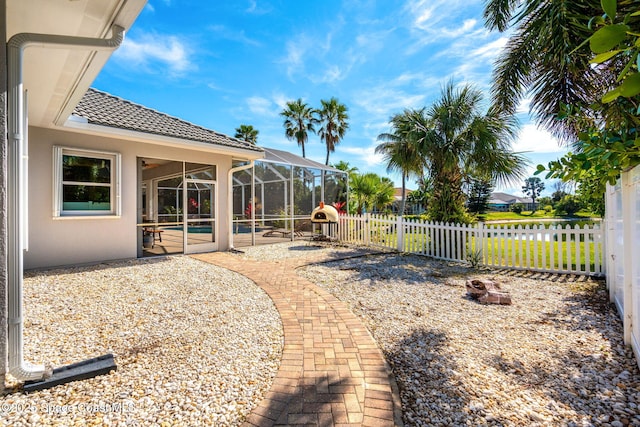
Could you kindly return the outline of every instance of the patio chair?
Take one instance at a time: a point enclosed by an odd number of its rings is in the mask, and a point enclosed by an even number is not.
[[[273,229],[268,231],[263,234],[263,237],[271,237],[275,236],[284,237],[290,237],[293,230],[289,230],[281,228],[276,228],[278,229]],[[293,232],[295,236],[301,237],[305,236],[303,232],[305,227],[309,224],[309,221],[303,221],[298,223],[298,225],[294,228]]]

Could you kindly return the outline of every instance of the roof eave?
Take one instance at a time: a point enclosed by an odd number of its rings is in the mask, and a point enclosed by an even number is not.
[[[235,158],[240,158],[248,160],[256,160],[263,159],[265,155],[263,150],[254,150],[196,141],[189,140],[135,131],[98,125],[71,119],[64,124],[63,129],[82,133],[121,139],[143,143],[186,149],[190,149],[195,150],[218,154],[231,155]]]

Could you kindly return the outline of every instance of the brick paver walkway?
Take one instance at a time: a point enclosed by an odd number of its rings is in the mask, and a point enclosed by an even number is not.
[[[399,395],[388,366],[377,344],[359,319],[340,301],[327,292],[296,274],[295,269],[310,262],[309,258],[294,258],[271,262],[252,261],[229,253],[216,253],[193,255],[198,259],[235,271],[251,279],[270,296],[280,314],[284,330],[284,344],[281,365],[271,388],[263,400],[247,418],[246,426],[271,426],[294,425],[321,426],[402,426]]]

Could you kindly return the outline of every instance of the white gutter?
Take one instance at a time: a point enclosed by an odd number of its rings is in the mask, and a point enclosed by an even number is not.
[[[124,37],[124,28],[114,25],[112,29],[112,37],[107,39],[28,33],[22,33],[12,36],[7,45],[8,81],[8,103],[7,107],[8,135],[9,139],[7,164],[8,180],[7,192],[8,196],[8,287],[7,291],[8,305],[8,372],[20,381],[39,380],[51,375],[51,369],[41,365],[34,365],[23,360],[23,321],[22,317],[23,307],[23,252],[26,247],[27,233],[26,203],[28,191],[26,183],[27,175],[26,120],[24,93],[22,77],[23,59],[24,50],[28,47],[79,48],[93,51],[104,50],[115,50],[121,43]]]
[[[232,168],[228,172],[228,202],[229,206],[228,211],[228,217],[230,222],[228,239],[229,241],[230,249],[234,249],[233,240],[233,180],[233,173],[241,171],[251,169],[254,167],[254,160],[251,160],[249,164]],[[252,211],[252,233],[254,232],[255,218],[255,206],[253,206]],[[254,192],[254,183],[252,178],[252,204],[255,197]]]

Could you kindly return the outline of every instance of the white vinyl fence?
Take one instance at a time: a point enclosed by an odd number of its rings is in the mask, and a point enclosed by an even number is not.
[[[624,337],[625,343],[632,346],[638,362],[640,365],[640,231],[640,166],[636,166],[633,170],[623,173],[616,186],[608,186],[606,197],[607,226],[606,235],[607,259],[607,285],[609,289],[611,301],[615,304],[623,321]]]
[[[543,226],[494,226],[481,223],[477,225],[465,225],[425,222],[397,217],[390,217],[367,214],[361,216],[341,215],[338,230],[339,241],[397,250],[403,252],[424,255],[440,259],[462,262],[466,261],[492,267],[518,269],[557,273],[569,273],[600,276],[604,274],[603,255],[603,236],[599,225],[572,228],[570,225],[547,228]]]

